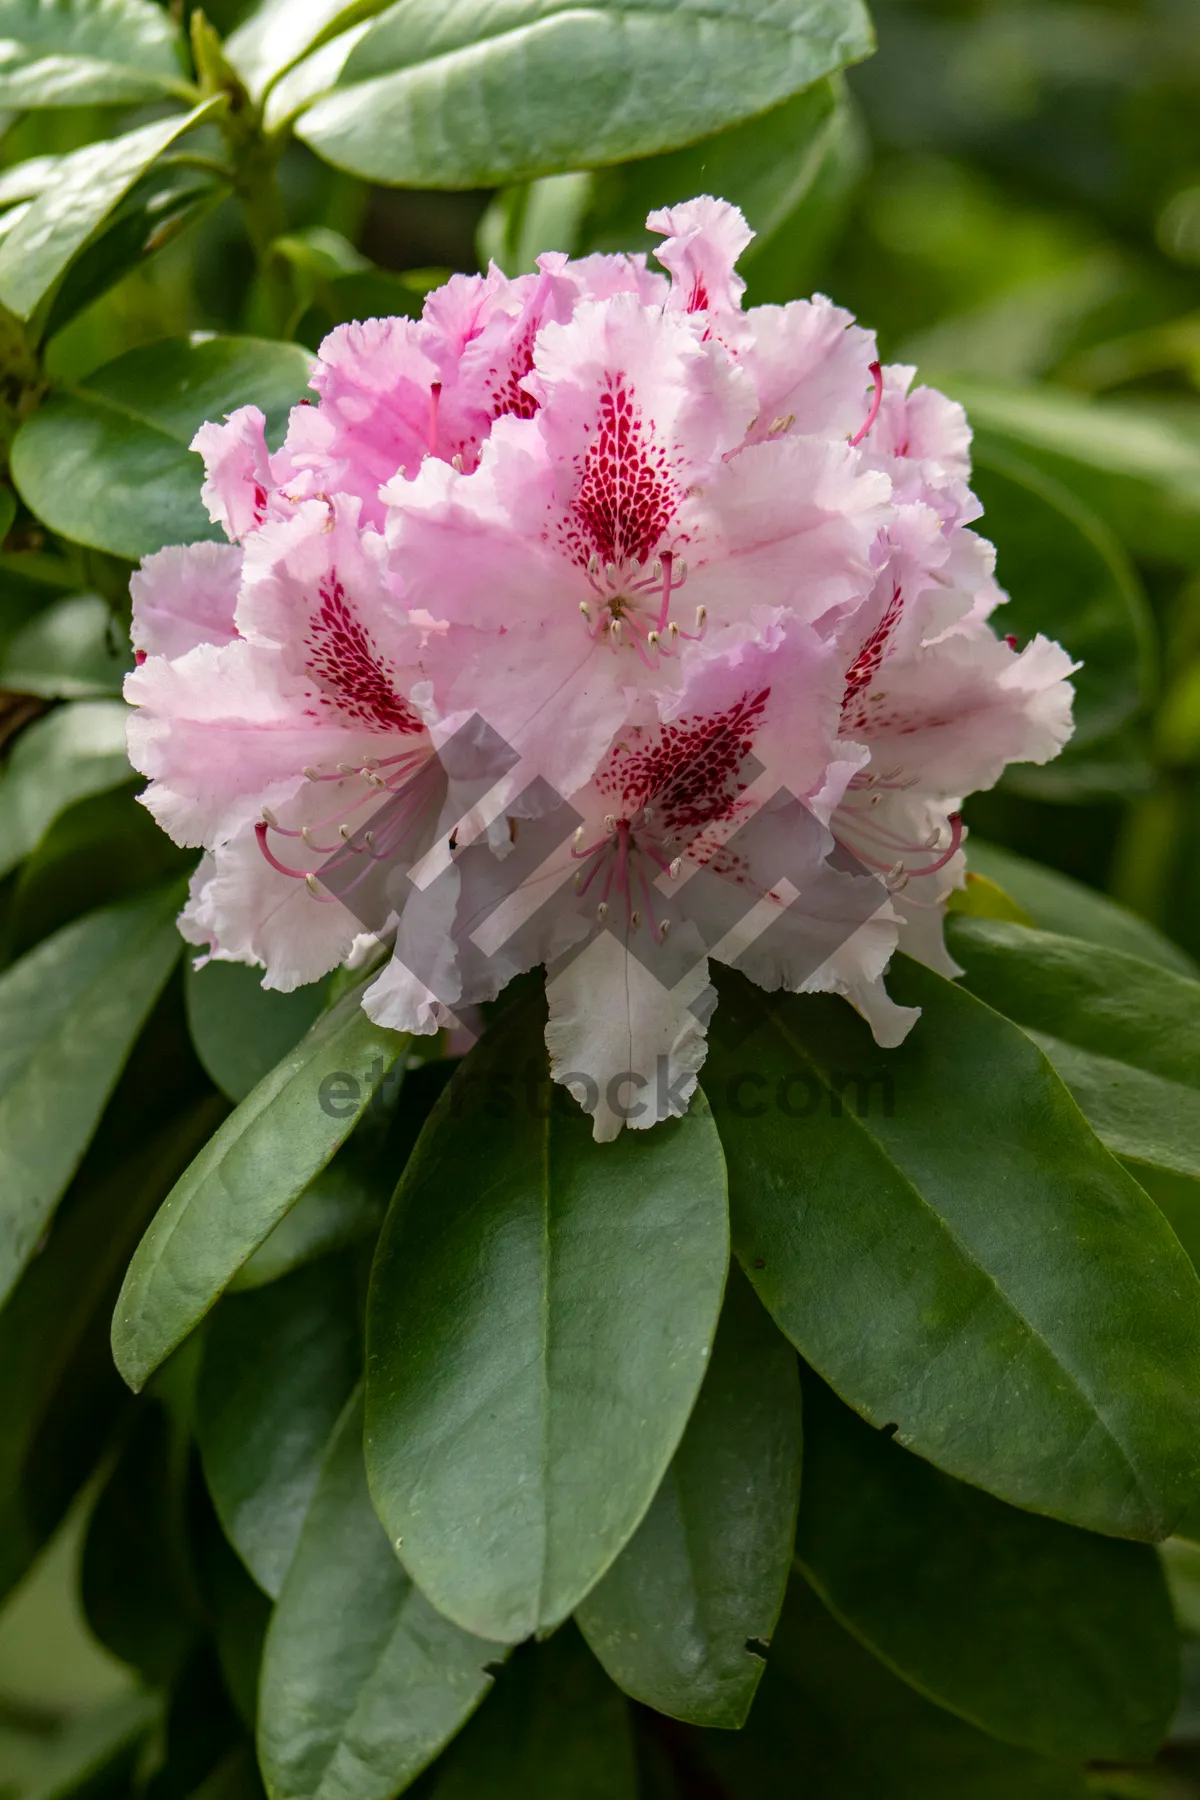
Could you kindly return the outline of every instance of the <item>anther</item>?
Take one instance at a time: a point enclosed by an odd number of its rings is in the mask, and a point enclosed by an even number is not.
[[[669,874],[672,879],[677,879],[680,873],[682,862],[682,857],[675,857],[669,865]]]
[[[451,466],[454,471],[460,475],[464,473],[463,457],[461,453],[456,453],[451,459]]]
[[[659,634],[656,630],[650,629],[647,634],[647,644],[650,649],[654,651],[658,650],[660,643],[660,638]]]
[[[585,829],[582,824],[576,828],[574,835],[574,841],[577,846],[581,843],[585,835]]]
[[[698,631],[703,629],[706,623],[707,615],[707,608],[703,605],[697,606],[696,617],[696,628]]]
[[[589,604],[585,601],[580,601],[579,606],[579,610],[584,619],[590,623],[591,619],[591,610]]]
[[[338,827],[339,835],[344,842],[349,842],[352,835],[351,827],[344,823]]]
[[[668,937],[671,927],[671,922],[668,918],[667,920],[662,921],[660,928],[660,940],[664,940]]]
[[[605,922],[608,912],[608,906],[606,902],[602,901],[597,905],[596,912],[597,921],[602,924]]]
[[[354,775],[360,773],[360,770],[364,769],[366,765],[358,765],[347,763],[340,763],[336,765],[337,772],[346,775]]]
[[[768,436],[776,436],[789,430],[794,423],[796,416],[794,412],[787,415],[778,417],[773,420],[768,431]]]
[[[607,829],[610,833],[616,829],[616,816],[611,814],[606,814],[604,817],[604,823]]]
[[[593,577],[599,574],[601,567],[600,559],[597,553],[593,552],[589,557],[587,565],[587,573]]]
[[[630,922],[631,928],[635,931],[639,929],[641,924],[641,915],[639,911],[635,910],[630,913]]]
[[[652,580],[656,582],[661,580],[663,572],[663,563],[661,558],[656,558],[652,564],[651,575]]]
[[[583,889],[584,874],[582,869],[574,874],[573,883],[576,892],[581,893]]]
[[[261,810],[262,818],[268,827],[274,829],[278,829],[278,822],[275,814],[268,807],[264,806]]]
[[[605,576],[610,585],[615,587],[617,583],[618,572],[618,565],[614,562],[610,562],[604,565]]]
[[[317,882],[315,876],[311,873],[307,873],[304,877],[305,884],[311,893],[317,894]]]

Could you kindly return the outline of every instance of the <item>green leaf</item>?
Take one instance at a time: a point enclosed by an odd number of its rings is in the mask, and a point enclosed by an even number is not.
[[[1025,909],[1034,924],[1047,931],[1114,948],[1183,975],[1200,978],[1200,967],[1178,946],[1149,923],[1085,884],[998,846],[987,843],[972,833],[966,842],[969,867],[997,883]]]
[[[210,962],[197,971],[189,961],[185,968],[185,989],[189,1029],[199,1058],[215,1084],[232,1100],[239,1103],[300,1039],[313,1024],[327,1003],[329,979],[308,984],[288,994],[262,988],[262,971],[240,964]]]
[[[1154,1549],[1099,1536],[1013,1508],[946,1475],[874,1432],[814,1377],[805,1382],[806,1446],[797,1553],[806,1576],[837,1618],[882,1661],[925,1696],[999,1738],[1062,1759],[1125,1761],[1150,1758],[1168,1729],[1179,1696],[1178,1650],[1170,1600]]]
[[[344,1257],[313,1264],[252,1294],[226,1295],[207,1324],[196,1405],[196,1432],[208,1486],[226,1535],[260,1586],[277,1599],[316,1483],[320,1463],[331,1432],[361,1371],[355,1273]]]
[[[1135,554],[1170,559],[1192,567],[1200,555],[1200,440],[1181,425],[1133,401],[1094,400],[1060,388],[999,388],[957,378],[946,385],[966,407],[975,430],[975,454],[985,456],[993,450],[1015,452],[1066,484]]]
[[[608,1682],[576,1632],[568,1625],[548,1643],[522,1648],[500,1676],[494,1693],[440,1765],[430,1800],[636,1800],[639,1792],[629,1709],[621,1695]]]
[[[316,1257],[378,1235],[400,1171],[405,1167],[425,1119],[457,1064],[440,1058],[405,1071],[394,1111],[389,1115],[385,1107],[371,1108],[325,1170],[315,1178],[293,1209],[283,1218],[230,1283],[232,1290],[253,1288],[276,1279]]]
[[[106,218],[102,227],[71,264],[48,309],[42,334],[50,339],[89,305],[212,210],[230,191],[227,184],[206,171],[197,171],[168,158],[149,167]],[[52,356],[48,364],[52,375],[57,370]]]
[[[1000,631],[1014,633],[1023,645],[1040,631],[1060,643],[1082,667],[1075,674],[1074,734],[1055,766],[1069,765],[1079,752],[1108,736],[1135,714],[1150,692],[1154,678],[1154,628],[1142,586],[1118,539],[1061,483],[1017,456],[985,449],[975,453],[972,485],[985,510],[980,530],[997,545],[997,578],[1010,597],[998,616]],[[1007,785],[1027,789],[1049,773],[1019,765],[1006,777]]]
[[[233,1276],[334,1155],[405,1049],[407,1038],[374,1025],[360,1008],[364,981],[348,993],[261,1082],[228,1119],[176,1185],[141,1242],[129,1268],[113,1322],[113,1353],[126,1381],[136,1389],[209,1311]]]
[[[381,12],[387,0],[262,0],[224,43],[223,51],[253,97],[259,100],[279,76],[318,44],[358,20]]]
[[[401,1568],[372,1509],[362,1457],[362,1405],[357,1397],[347,1407],[333,1437],[267,1637],[261,1678],[258,1737],[260,1762],[271,1800],[389,1800],[405,1788],[462,1725],[492,1685],[489,1666],[505,1657],[505,1647],[469,1636],[437,1614]]]
[[[954,918],[947,939],[957,960],[966,965],[965,986],[1022,1027],[1049,1058],[1098,1136],[1114,1153],[1131,1162],[1200,1179],[1200,984],[1116,950],[1002,921]]]
[[[648,154],[683,144],[767,109],[869,52],[874,47],[869,20],[859,0],[783,0],[767,9],[739,0],[710,0],[703,11],[665,0],[595,0],[585,9],[557,0],[479,0],[447,11],[441,0],[398,0],[354,43],[334,89],[302,115],[298,134],[330,162],[369,179],[419,187],[473,187]]]
[[[78,1485],[88,1476],[114,1419],[127,1403],[104,1348],[108,1313],[126,1259],[161,1194],[216,1122],[211,1105],[202,1105],[156,1130],[132,1153],[90,1179],[83,1175],[55,1222],[48,1241],[0,1311],[0,1408],[6,1425],[0,1441],[0,1596],[9,1591],[59,1522]]]
[[[0,976],[0,1186],[5,1198],[0,1239],[0,1297],[7,1294],[32,1253],[64,1189],[74,1173],[137,1037],[183,947],[174,923],[181,896],[175,886],[142,899],[89,914],[44,942]]]
[[[164,95],[189,91],[183,79],[182,47],[178,30],[165,10],[144,0],[3,0],[0,11],[0,107],[14,111],[33,108],[125,104],[161,99]]]
[[[765,1654],[782,1604],[792,1557],[801,1468],[800,1396],[796,1357],[766,1315],[736,1267],[731,1274],[708,1374],[678,1450],[639,1530],[575,1614],[589,1644],[614,1681],[636,1699],[668,1715],[702,1725],[736,1728],[744,1723],[763,1671]]]
[[[1119,1537],[1165,1537],[1200,1486],[1200,1285],[1165,1219],[1091,1133],[1051,1066],[1024,1033],[956,985],[902,957],[887,975],[893,998],[924,1011],[902,1048],[881,1053],[853,1009],[834,997],[768,997],[740,978],[721,977],[706,1083],[729,1159],[735,1249],[760,1296],[803,1355],[856,1410],[940,1467],[1016,1505]]]
[[[818,256],[862,161],[861,128],[838,79],[820,82],[760,116],[682,149],[585,173],[553,176],[503,192],[493,204],[480,227],[481,261],[491,256],[511,274],[535,270],[537,256],[549,247],[579,254],[620,251],[653,252],[663,239],[645,230],[648,212],[706,191],[738,204],[757,235],[737,265],[748,283],[750,302],[786,301],[808,289]]]
[[[728,1259],[725,1171],[716,1132],[705,1110],[597,1145],[588,1120],[565,1091],[550,1088],[541,995],[515,1007],[485,1034],[435,1108],[400,1183],[377,1248],[368,1307],[367,1456],[373,1497],[391,1540],[403,1540],[405,1565],[442,1613],[480,1635],[512,1642],[559,1624],[588,1592],[641,1522],[677,1445],[700,1386],[717,1322]]]
[[[123,676],[134,664],[124,628],[118,625],[108,604],[97,594],[83,594],[54,602],[12,636],[0,660],[0,687],[51,699],[75,699],[120,695]]]
[[[25,502],[54,532],[134,561],[168,544],[220,536],[200,502],[201,461],[187,448],[201,423],[253,402],[265,412],[273,443],[278,441],[290,408],[303,394],[312,364],[311,354],[298,346],[262,340],[196,334],[189,338],[167,339],[128,352],[87,378],[73,393],[54,396],[22,425],[13,443],[13,477]]]
[[[0,782],[0,874],[6,874],[34,849],[58,816],[74,803],[134,779],[125,750],[125,730],[130,710],[119,700],[74,701],[28,726],[19,736]]]
[[[0,242],[0,301],[19,318],[28,321],[113,210],[155,159],[182,135],[208,119],[223,102],[218,98],[205,102],[185,115],[174,115],[117,137],[89,145],[63,158],[54,179]]]
[[[185,1522],[189,1447],[184,1435],[162,1406],[149,1399],[135,1407],[131,1427],[93,1509],[84,1546],[80,1580],[82,1600],[90,1630],[111,1653],[137,1669],[151,1686],[166,1686],[177,1673],[198,1635],[202,1614],[188,1562]]]
[[[1001,1743],[929,1702],[897,1678],[837,1624],[802,1579],[792,1583],[756,1706],[745,1729],[739,1734],[712,1734],[696,1746],[738,1800],[773,1800],[796,1791],[797,1771],[802,1771],[804,1800],[1003,1800],[1085,1800],[1090,1791],[1080,1770]]]

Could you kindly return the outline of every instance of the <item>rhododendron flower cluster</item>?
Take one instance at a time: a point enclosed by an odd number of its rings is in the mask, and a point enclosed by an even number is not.
[[[1053,758],[1071,732],[1070,659],[1042,636],[1023,646],[992,629],[1000,593],[969,481],[969,430],[961,409],[898,366],[880,366],[871,334],[824,298],[744,310],[736,260],[752,236],[735,207],[704,197],[650,216],[665,276],[637,256],[541,257],[537,275],[456,277],[428,298],[423,317],[340,326],[325,342],[281,448],[268,451],[261,412],[249,406],[200,430],[207,506],[230,540],[162,550],[134,578],[131,757],[150,780],[144,801],[177,843],[204,848],[181,929],[211,956],[261,966],[266,986],[289,991],[384,940],[392,954],[364,993],[370,1016],[400,1030],[432,1032],[530,967],[546,965],[551,1068],[593,1115],[597,1137],[684,1110],[697,1081],[712,998],[707,957],[733,963],[765,988],[842,993],[888,1047],[901,1041],[917,1015],[888,999],[885,970],[897,947],[952,975],[940,928],[947,895],[964,880],[962,798],[995,782],[1009,762]],[[485,740],[504,746],[498,764],[465,753]]]

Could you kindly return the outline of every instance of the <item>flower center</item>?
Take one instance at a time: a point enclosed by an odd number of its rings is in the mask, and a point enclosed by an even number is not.
[[[594,599],[579,602],[581,615],[594,643],[605,639],[613,651],[625,646],[634,649],[647,667],[655,668],[660,658],[675,653],[679,640],[697,641],[705,635],[707,613],[703,606],[697,607],[694,631],[684,632],[670,614],[672,597],[686,582],[688,566],[669,551],[647,564],[627,559],[622,563],[602,563],[597,553],[591,556],[585,569]]]

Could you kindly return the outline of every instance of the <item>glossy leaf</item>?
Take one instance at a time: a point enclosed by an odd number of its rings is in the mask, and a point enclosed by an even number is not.
[[[598,1145],[571,1096],[550,1091],[541,996],[516,1006],[487,1032],[435,1108],[402,1179],[377,1248],[368,1309],[367,1456],[373,1497],[391,1540],[402,1540],[405,1564],[439,1610],[479,1634],[511,1642],[559,1624],[593,1586],[641,1522],[678,1443],[706,1367],[726,1277],[728,1246],[724,1165],[713,1122],[698,1105],[684,1118]]]
[[[570,1625],[545,1644],[523,1648],[500,1674],[495,1691],[439,1766],[430,1800],[636,1800],[639,1793],[629,1709]]]
[[[333,90],[301,117],[299,135],[329,161],[369,179],[421,187],[467,187],[641,156],[688,142],[765,110],[872,50],[870,24],[859,0],[788,0],[765,11],[742,0],[716,0],[701,13],[668,0],[595,0],[586,10],[555,0],[506,0],[488,7],[476,0],[448,12],[440,0],[398,0],[355,42]]]
[[[260,1761],[271,1800],[390,1800],[412,1781],[463,1723],[491,1687],[490,1666],[506,1655],[503,1646],[471,1637],[437,1614],[402,1569],[373,1511],[363,1466],[361,1400],[348,1406],[331,1440],[317,1486],[267,1637],[261,1682],[258,1737]]]
[[[381,11],[386,0],[262,0],[224,43],[224,53],[255,98],[260,98],[280,75],[321,41],[353,22]]]
[[[8,1593],[58,1523],[77,1488],[87,1477],[126,1401],[105,1350],[108,1310],[126,1258],[160,1194],[217,1122],[211,1106],[201,1105],[150,1134],[134,1152],[90,1179],[82,1178],[54,1225],[48,1241],[0,1312],[0,1405],[6,1425],[0,1441],[0,1595]]]
[[[643,1522],[608,1573],[577,1610],[576,1618],[597,1657],[620,1687],[646,1705],[695,1724],[736,1728],[744,1723],[765,1665],[764,1658],[783,1600],[791,1562],[800,1484],[801,1419],[797,1358],[755,1298],[744,1276],[732,1270],[708,1374],[678,1450]]]
[[[549,248],[579,254],[620,251],[652,253],[663,240],[645,229],[648,212],[698,193],[713,192],[739,206],[757,235],[739,260],[739,271],[749,282],[748,304],[790,299],[807,290],[816,255],[836,217],[836,202],[846,191],[861,157],[860,130],[838,81],[823,81],[763,114],[685,148],[584,173],[553,176],[504,191],[493,204],[480,227],[481,261],[493,257],[510,275],[533,271],[539,254]],[[841,163],[841,179],[831,181]]]
[[[773,1800],[796,1791],[797,1771],[802,1771],[804,1800],[958,1800],[1084,1800],[1092,1792],[1081,1770],[999,1742],[926,1700],[894,1675],[838,1625],[799,1576],[792,1583],[760,1693],[746,1728],[738,1734],[712,1734],[695,1746],[738,1800]]]
[[[13,111],[44,107],[126,104],[161,99],[165,94],[185,90],[179,32],[164,10],[146,0],[5,0],[0,7],[0,40],[5,48],[0,64],[0,107]]]
[[[1170,1600],[1154,1549],[1086,1532],[1011,1507],[950,1477],[876,1433],[814,1377],[805,1382],[806,1451],[796,1554],[807,1577],[832,1611],[883,1662],[929,1698],[999,1738],[1063,1759],[1141,1760],[1152,1755],[1168,1729],[1178,1696],[1178,1653]]]
[[[1047,931],[1107,946],[1193,978],[1200,978],[1200,967],[1178,946],[1148,922],[1085,884],[1001,847],[987,843],[972,833],[967,842],[968,866],[996,882],[1024,908],[1035,925]]]
[[[342,1257],[318,1262],[250,1295],[226,1295],[207,1325],[196,1405],[196,1430],[207,1483],[226,1535],[264,1591],[277,1599],[316,1483],[320,1462],[333,1427],[360,1373],[358,1310],[353,1270]]]
[[[1132,401],[1095,400],[1059,387],[1001,389],[958,379],[947,385],[967,409],[975,431],[976,452],[986,455],[992,448],[1016,453],[1065,483],[1137,554],[1175,559],[1191,566],[1200,552],[1200,443],[1184,426]]]
[[[90,144],[62,159],[52,184],[47,187],[0,242],[0,301],[20,319],[29,320],[106,218],[149,167],[179,137],[209,118],[220,101],[207,101],[189,113],[143,126],[122,136]]]
[[[318,1018],[328,998],[329,980],[316,981],[286,994],[262,988],[263,972],[241,964],[210,962],[197,971],[190,961],[185,965],[185,988],[189,1029],[199,1058],[215,1084],[232,1100],[239,1103],[299,1040]]]
[[[121,701],[99,700],[74,702],[29,725],[19,737],[0,781],[0,874],[6,873],[31,852],[55,819],[73,803],[134,779],[124,747],[128,709]]]
[[[1000,921],[955,919],[947,931],[953,954],[966,968],[965,984],[982,999],[1024,1028],[1049,1058],[1098,1136],[1114,1153],[1131,1162],[1200,1179],[1200,983],[1148,965],[1120,951]]]
[[[73,540],[135,560],[170,543],[220,536],[200,502],[201,460],[187,448],[201,423],[253,402],[265,412],[273,443],[278,440],[291,405],[303,395],[313,357],[298,346],[253,339],[199,335],[165,340],[130,351],[92,374],[71,394],[54,396],[21,427],[13,443],[13,477],[25,501],[52,529]]]
[[[760,1296],[808,1361],[862,1414],[947,1471],[1018,1505],[1094,1530],[1141,1539],[1166,1536],[1200,1487],[1200,1286],[1165,1219],[1090,1132],[1065,1087],[1026,1035],[957,985],[901,958],[887,975],[893,998],[924,1010],[902,1048],[881,1053],[852,1009],[834,997],[767,997],[741,979],[722,978],[705,1079],[729,1158],[735,1248]]]
[[[123,676],[133,665],[133,655],[109,607],[98,594],[83,594],[54,602],[11,637],[0,660],[0,687],[53,699],[73,699],[120,695]]]
[[[406,1038],[373,1025],[361,1010],[362,983],[329,1011],[237,1108],[176,1185],[139,1246],[131,1264],[113,1322],[113,1352],[124,1378],[136,1389],[209,1311],[233,1276],[334,1155],[406,1046]]]
[[[155,163],[138,179],[104,221],[103,226],[72,263],[59,286],[46,315],[42,334],[50,339],[93,302],[170,243],[184,230],[201,219],[230,192],[227,185],[206,171],[199,171],[168,158]],[[54,370],[53,355],[47,365]]]
[[[1063,755],[1043,768],[1017,764],[1006,776],[1006,785],[1052,798],[1061,792],[1082,752],[1126,722],[1148,696],[1153,679],[1153,627],[1142,585],[1118,542],[1105,525],[1058,482],[1021,458],[985,448],[975,455],[972,485],[985,510],[980,529],[997,547],[996,577],[1010,597],[998,617],[999,630],[1014,634],[1023,646],[1039,632],[1059,641],[1081,668],[1074,673],[1074,733]]]
[[[180,895],[174,887],[130,903],[94,912],[52,936],[0,976],[0,1186],[5,1197],[0,1236],[0,1295],[7,1294],[31,1255],[62,1192],[74,1174],[133,1045],[182,948],[174,923]]]

